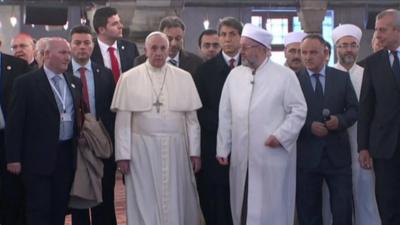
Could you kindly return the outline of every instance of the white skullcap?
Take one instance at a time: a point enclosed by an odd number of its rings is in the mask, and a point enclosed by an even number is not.
[[[272,39],[273,38],[272,34],[265,30],[259,27],[252,24],[247,23],[243,28],[241,36],[246,37],[247,37],[256,41],[268,48],[271,49],[271,45]]]
[[[287,34],[284,39],[284,45],[285,47],[290,44],[294,43],[298,43],[302,42],[303,39],[307,34],[303,32],[291,32]]]
[[[357,39],[357,42],[360,42],[362,36],[362,32],[360,28],[352,24],[344,24],[336,27],[332,32],[332,38],[334,43],[337,43],[338,40],[345,36],[351,36]]]

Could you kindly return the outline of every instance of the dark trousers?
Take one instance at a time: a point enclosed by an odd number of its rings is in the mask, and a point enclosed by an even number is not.
[[[382,225],[400,225],[400,149],[397,149],[391,159],[373,159],[374,169],[376,180],[375,186],[376,190],[375,192],[379,211],[382,223]]]
[[[103,202],[99,205],[90,209],[71,209],[72,221],[72,225],[117,225],[115,211],[114,195],[115,181],[116,165],[115,161],[112,156],[110,159],[103,160],[104,167],[103,168],[104,174],[102,180],[102,192]]]
[[[211,174],[211,171],[201,171],[197,174],[198,194],[199,192],[200,203],[204,216],[207,225],[233,225],[231,213],[229,183],[229,179],[219,179],[225,181],[216,181],[216,178]],[[230,167],[224,166],[219,169],[227,170],[226,176],[229,176],[228,171]]]
[[[25,225],[25,194],[22,180],[21,176],[14,175],[6,171],[5,149],[4,142],[4,130],[0,130],[0,167],[1,167],[0,172],[0,208],[0,224],[5,225]]]
[[[22,174],[25,185],[26,192],[27,206],[26,212],[27,214],[27,225],[64,225],[65,219],[73,177],[74,172],[73,169],[73,145],[71,140],[66,142],[61,142],[54,151],[57,151],[57,163],[52,174],[48,175],[32,174],[27,171]]]
[[[298,217],[300,225],[322,225],[322,185],[324,179],[326,181],[330,195],[330,203],[333,219],[333,225],[352,225],[352,180],[351,165],[339,168],[335,168],[330,161],[326,154],[323,154],[320,165],[316,168],[310,169],[306,169],[298,168],[297,173],[297,184],[296,201]]]

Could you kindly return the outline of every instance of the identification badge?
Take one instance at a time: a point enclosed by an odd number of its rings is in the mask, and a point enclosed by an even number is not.
[[[72,115],[69,113],[61,113],[60,118],[62,119],[60,120],[64,122],[68,122],[72,121]]]

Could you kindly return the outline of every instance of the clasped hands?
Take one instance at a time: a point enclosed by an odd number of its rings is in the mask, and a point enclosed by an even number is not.
[[[337,117],[338,116],[331,115],[329,120],[325,121],[324,123],[316,121],[312,122],[311,127],[311,133],[319,137],[323,137],[327,135],[328,135],[329,131],[332,130],[337,130],[339,126],[339,121]]]

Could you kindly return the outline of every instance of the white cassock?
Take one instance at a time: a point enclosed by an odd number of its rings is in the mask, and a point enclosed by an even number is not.
[[[355,221],[354,225],[380,225],[381,223],[375,196],[375,178],[373,169],[368,170],[361,168],[358,160],[357,135],[357,123],[356,123],[348,129],[349,139],[351,147],[352,161],[352,173],[354,208],[354,213]],[[364,69],[355,63],[348,72],[341,64],[337,63],[334,67],[338,69],[349,73],[354,88],[358,99],[360,96],[363,74]],[[330,225],[332,222],[332,218],[329,201],[329,190],[324,182],[323,193],[323,207],[324,225]]]
[[[230,154],[230,194],[232,215],[234,224],[239,225],[241,215],[247,169],[248,173],[247,225],[293,225],[295,204],[296,180],[296,143],[298,135],[305,121],[307,110],[306,103],[298,80],[294,72],[287,68],[266,59],[253,76],[250,67],[240,66],[231,71],[224,85],[221,98],[219,112],[219,121],[217,145],[217,156],[226,157]],[[276,136],[282,146],[275,148],[266,147],[264,143],[270,135]]]
[[[153,67],[147,61],[123,74],[117,84],[112,103],[111,109],[117,113],[115,128],[115,160],[129,160],[130,171],[125,177],[125,181],[127,197],[127,219],[129,225],[199,225],[202,218],[190,156],[200,156],[200,128],[195,111],[201,107],[201,102],[190,74],[176,67],[165,64],[161,69]],[[161,89],[159,100],[163,103],[158,112],[154,104]]]

